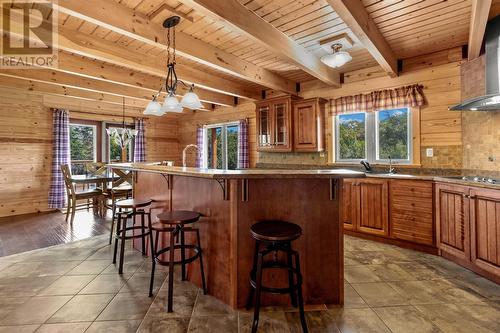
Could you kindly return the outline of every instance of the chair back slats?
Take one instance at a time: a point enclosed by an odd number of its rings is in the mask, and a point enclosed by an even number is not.
[[[106,164],[101,162],[88,162],[90,163],[85,163],[85,168],[87,173],[97,175],[101,175],[105,173],[107,171]]]
[[[76,195],[76,191],[73,183],[71,180],[71,172],[70,168],[68,164],[63,164],[60,166],[64,179],[64,181],[67,192],[68,195],[73,197]]]
[[[126,171],[118,169],[112,169],[112,172],[117,175],[119,179],[113,181],[112,185],[113,189],[123,184],[127,183],[131,186],[133,186],[133,173],[129,171]]]

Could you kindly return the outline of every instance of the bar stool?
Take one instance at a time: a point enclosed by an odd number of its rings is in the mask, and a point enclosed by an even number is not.
[[[190,263],[199,258],[202,284],[204,294],[206,294],[206,287],[199,229],[185,226],[198,221],[201,216],[198,212],[179,210],[167,212],[157,215],[159,222],[152,224],[151,230],[156,232],[154,243],[152,233],[150,234],[151,242],[154,246],[152,249],[152,266],[149,295],[151,298],[153,289],[155,268],[156,264],[164,266],[169,266],[168,283],[168,299],[167,312],[173,312],[173,292],[174,270],[174,265],[181,265],[182,269],[182,280],[186,281],[186,264]],[[159,234],[163,232],[169,232],[170,234],[168,246],[158,250],[158,243]],[[192,232],[196,234],[197,241],[196,245],[185,244],[185,232]],[[181,259],[175,262],[175,250],[180,250],[181,254]],[[195,254],[186,259],[186,250],[193,250]],[[163,260],[159,257],[169,251],[169,260]]]
[[[258,328],[261,292],[268,292],[278,294],[289,294],[291,299],[292,306],[296,307],[298,302],[301,323],[303,332],[308,332],[304,311],[302,288],[302,276],[300,270],[300,266],[299,255],[297,251],[292,250],[291,242],[301,236],[302,230],[300,226],[289,222],[272,220],[258,222],[251,227],[251,236],[256,240],[253,261],[253,266],[250,275],[250,294],[247,305],[247,309],[250,309],[255,295],[254,317],[252,328],[252,333],[256,333]],[[288,270],[288,287],[284,288],[277,288],[267,287],[262,285],[262,277],[264,269],[283,269]],[[283,252],[286,256],[286,263],[278,261],[278,252]],[[270,261],[264,263],[264,257],[269,253],[274,253],[274,258]]]
[[[141,238],[142,242],[142,254],[146,256],[146,237],[151,234],[150,228],[149,227],[151,223],[151,218],[150,213],[145,211],[144,208],[150,205],[152,201],[150,200],[126,199],[115,202],[118,210],[116,213],[117,222],[115,236],[114,234],[115,242],[113,260],[114,265],[116,261],[119,239],[121,242],[120,255],[119,270],[119,274],[123,274],[123,267],[125,247],[125,240],[132,239]],[[129,236],[126,235],[128,230],[141,230],[140,234],[135,235],[133,234]],[[135,225],[137,215],[141,215],[141,224],[139,227]],[[127,221],[129,218],[133,218],[133,226],[127,228]],[[148,216],[148,226],[145,225],[145,216]]]

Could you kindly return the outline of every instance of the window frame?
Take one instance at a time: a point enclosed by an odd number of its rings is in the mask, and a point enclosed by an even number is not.
[[[207,169],[209,168],[208,163],[208,147],[207,142],[208,134],[208,130],[215,128],[221,128],[221,138],[222,142],[221,145],[223,150],[222,157],[222,170],[227,170],[228,157],[227,154],[227,128],[234,126],[239,126],[239,121],[233,121],[229,122],[221,123],[205,125],[203,127],[203,136],[202,159],[203,163],[202,164],[203,168]],[[239,131],[238,134],[239,137]]]
[[[379,159],[379,112],[401,109],[407,109],[407,120],[408,128],[407,135],[408,159],[392,159],[392,164],[407,165],[411,165],[415,163],[420,163],[418,156],[414,150],[420,147],[419,142],[414,142],[414,138],[413,136],[419,129],[417,122],[419,122],[419,116],[415,116],[420,111],[409,107],[400,108],[380,109],[373,112],[353,112],[348,114],[365,114],[365,158],[361,159],[340,159],[340,147],[339,142],[340,130],[339,128],[340,124],[339,119],[343,114],[333,116],[334,140],[333,148],[335,153],[333,163],[342,164],[349,164],[358,163],[363,160],[365,160],[372,164],[389,164],[389,159]]]

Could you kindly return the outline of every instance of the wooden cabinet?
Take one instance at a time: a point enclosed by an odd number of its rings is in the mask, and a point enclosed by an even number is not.
[[[342,217],[345,229],[375,235],[388,235],[388,181],[383,179],[344,179]]]
[[[434,235],[433,202],[433,185],[432,181],[415,180],[391,180],[389,184],[390,200],[390,236],[393,238],[431,246],[435,244]]]
[[[442,255],[451,259],[479,273],[489,277],[496,281],[500,281],[500,191],[469,186],[455,185],[444,183],[436,183],[436,206],[437,240],[439,249]]]
[[[257,150],[262,151],[289,152],[292,150],[292,116],[291,109],[292,97],[281,97],[262,101],[257,103],[256,110]]]
[[[471,262],[478,267],[495,275],[500,277],[500,191],[486,189],[472,188],[469,195],[470,199],[470,234]]]
[[[468,198],[469,188],[465,186],[446,184],[436,184],[436,212],[437,234],[437,241],[439,249],[463,260],[469,260],[470,256],[470,229],[469,200]]]
[[[324,117],[326,99],[314,98],[293,103],[293,122],[294,126],[293,137],[293,143],[294,151],[299,152],[318,152],[324,150]]]

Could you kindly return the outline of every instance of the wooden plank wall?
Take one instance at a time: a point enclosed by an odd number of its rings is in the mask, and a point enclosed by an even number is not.
[[[48,194],[50,182],[52,154],[52,114],[49,107],[59,107],[69,109],[72,118],[113,122],[120,121],[121,107],[101,104],[89,101],[77,100],[67,97],[47,95],[21,90],[5,88],[0,88],[0,144],[0,216],[7,216],[44,211],[48,210]],[[176,115],[161,118],[147,119],[146,124],[147,156],[148,160],[172,160],[179,161],[178,127]],[[138,114],[138,110],[131,110],[127,115]],[[133,120],[127,116],[127,121]]]
[[[422,167],[435,168],[462,168],[462,135],[461,112],[448,111],[448,106],[459,103],[461,99],[460,88],[460,70],[462,55],[460,47],[427,55],[408,59],[403,62],[403,72],[397,78],[390,78],[378,67],[369,68],[345,74],[345,82],[341,88],[337,89],[329,87],[318,81],[312,81],[301,84],[301,94],[303,98],[320,97],[329,99],[349,95],[364,93],[380,89],[388,89],[418,83],[424,85],[424,91],[428,104],[421,109],[421,161]],[[296,153],[257,153],[255,141],[255,107],[253,103],[247,103],[236,107],[223,109],[213,112],[199,112],[181,116],[179,133],[181,145],[195,142],[195,129],[197,125],[235,120],[244,117],[250,118],[251,164],[254,165],[259,162],[281,164],[325,164],[329,158],[320,154]],[[425,150],[431,146],[434,150],[434,158],[425,158]],[[331,140],[331,122],[326,121],[326,130],[327,140]],[[269,95],[273,96],[273,91]]]

